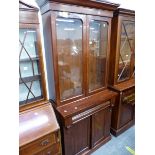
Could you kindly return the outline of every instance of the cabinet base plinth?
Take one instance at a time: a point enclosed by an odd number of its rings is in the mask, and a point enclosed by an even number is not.
[[[135,124],[135,122],[133,120],[129,122],[122,127],[118,129],[115,129],[111,127],[110,131],[112,135],[116,136],[116,137],[120,135],[120,134],[124,132]]]

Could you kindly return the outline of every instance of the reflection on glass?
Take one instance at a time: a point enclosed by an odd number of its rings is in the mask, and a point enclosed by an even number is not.
[[[43,96],[42,95],[41,88],[40,76],[39,69],[39,63],[38,65],[39,59],[37,49],[37,37],[36,30],[32,29],[19,29],[19,73],[20,79],[19,94],[19,98],[20,104],[24,104],[30,101],[35,100],[39,97]]]
[[[108,26],[106,22],[98,21],[94,21],[93,19],[90,23],[89,28],[89,67],[88,69],[89,75],[88,74],[89,79],[89,91],[91,91],[99,88],[104,87],[105,83],[106,62],[107,44],[107,38]]]
[[[20,62],[20,64],[21,76],[24,77],[22,78],[27,77],[35,75],[38,75],[39,73],[38,69],[38,65],[37,61],[33,61],[33,65],[31,62]]]
[[[43,94],[41,94],[41,90],[40,81],[33,81],[32,83],[32,87],[31,84],[31,82],[26,83],[26,85],[24,84],[20,84],[19,87],[19,100],[22,104],[22,101],[25,101],[27,99],[31,99],[35,97],[33,96],[38,97],[39,97]],[[31,87],[31,91],[29,91],[30,87]]]
[[[20,29],[19,31],[19,35],[20,41],[23,43],[24,40],[24,48],[22,49],[23,51],[21,54],[20,59],[30,58],[29,57],[28,55],[29,54],[30,55],[32,56],[30,57],[35,57],[37,56],[36,43],[37,43],[36,38],[36,31],[32,29]],[[21,43],[19,45],[19,49],[21,49]],[[26,53],[25,48],[28,52],[28,53],[27,55],[27,51]]]
[[[128,79],[133,76],[134,76],[134,64],[131,64],[131,62],[134,62],[134,49],[135,39],[135,35],[134,22],[128,21],[124,21],[123,20],[122,25],[121,39],[120,52],[119,66],[118,73],[118,81],[120,81]]]
[[[57,43],[58,61],[59,72],[60,98],[62,100],[75,96],[82,94],[82,21],[78,19],[71,19],[58,17],[56,20]]]

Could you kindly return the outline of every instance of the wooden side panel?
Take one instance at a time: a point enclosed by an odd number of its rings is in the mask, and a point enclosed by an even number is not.
[[[90,117],[88,118],[83,120],[75,124],[69,128],[64,128],[64,141],[65,155],[74,155],[89,149],[90,141],[89,136],[90,138]]]
[[[111,126],[112,128],[117,129],[118,125],[119,111],[119,106],[120,108],[119,100],[120,96],[119,94],[116,98],[115,103],[115,105],[112,109],[112,113]]]
[[[111,114],[110,107],[107,108],[102,110],[101,110],[93,115],[92,118],[92,146],[95,146],[96,144],[97,143],[104,139],[105,138],[110,135],[110,131],[111,119]]]
[[[111,118],[111,108],[109,107],[105,109],[105,120],[104,133],[105,137],[108,137],[110,134]]]

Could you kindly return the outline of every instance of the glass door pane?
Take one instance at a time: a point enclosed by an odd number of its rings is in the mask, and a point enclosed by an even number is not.
[[[57,17],[56,22],[56,28],[57,42],[58,62],[59,85],[60,95],[60,99],[62,100],[75,96],[82,94],[82,62],[83,64],[82,57],[82,30],[83,24],[81,19],[69,18]]]
[[[35,29],[31,29],[21,28],[19,30],[19,99],[20,105],[23,104],[42,98],[41,81],[41,79],[39,67],[39,58],[37,48],[37,33]]]
[[[133,67],[131,64],[132,60],[134,63],[134,54],[135,38],[135,29],[134,22],[130,21],[123,21],[122,24],[121,38],[120,51],[119,63],[118,70],[118,82],[121,81],[123,81],[130,78],[130,76],[134,76],[134,65]],[[131,65],[132,67],[131,69]]]
[[[89,60],[88,69],[89,87],[89,91],[94,91],[92,90],[98,89],[105,86],[106,65],[107,44],[108,42],[108,26],[107,22],[94,20],[91,20],[89,24]]]

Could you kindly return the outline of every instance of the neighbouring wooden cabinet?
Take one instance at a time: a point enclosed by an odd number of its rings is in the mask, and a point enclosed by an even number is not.
[[[44,104],[44,100],[45,102],[47,100],[46,85],[45,79],[44,68],[43,58],[41,44],[40,35],[39,24],[38,13],[39,9],[35,7],[27,4],[21,1],[19,1],[19,99],[20,111],[25,110],[38,105]]]
[[[36,0],[41,10],[43,25],[43,29],[45,48],[45,52],[47,65],[48,79],[49,95],[57,116],[60,125],[62,136],[62,147],[64,155],[89,154],[107,141],[111,139],[110,133],[111,115],[111,107],[113,104],[117,93],[108,89],[108,75],[110,47],[111,25],[111,20],[113,16],[113,12],[120,5],[104,1],[92,1],[90,0],[86,1],[74,0],[76,1],[68,0]]]
[[[60,129],[58,124],[56,118],[53,108],[52,108],[50,103],[48,103],[41,106],[38,106],[30,110],[22,111],[19,116],[19,141],[20,145],[19,154],[22,155],[54,155],[61,154],[61,146],[60,141],[61,143]]]
[[[40,36],[38,14],[39,9],[23,2],[24,1],[19,1],[19,112],[19,154],[22,155],[55,155],[61,154],[61,145],[60,128],[57,122],[55,114],[51,105],[49,101],[47,101],[46,88],[45,78],[44,71],[43,58],[41,48]]]
[[[111,43],[110,64],[114,64],[109,67],[111,71],[109,77],[109,87],[113,90],[117,92],[118,94],[116,101],[115,107],[113,108],[112,117],[111,131],[114,135],[118,135],[127,129],[134,124],[135,114],[135,105],[134,107],[135,101],[135,53],[135,12],[132,10],[125,9],[119,8],[118,10],[114,12],[114,16],[112,20],[112,32]]]

